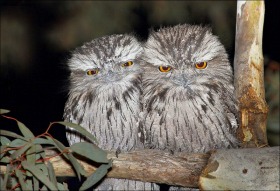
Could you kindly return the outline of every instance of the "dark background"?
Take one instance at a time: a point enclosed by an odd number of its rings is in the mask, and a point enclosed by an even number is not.
[[[62,121],[63,108],[67,98],[67,78],[69,73],[65,65],[71,50],[94,38],[110,34],[134,32],[141,40],[145,40],[148,35],[149,28],[158,28],[162,26],[170,26],[184,23],[210,25],[213,29],[214,34],[218,35],[228,51],[231,62],[233,62],[234,52],[236,1],[120,1],[116,2],[110,1],[40,1],[36,2],[24,1],[1,1],[1,49],[0,80],[0,108],[12,110],[8,115],[16,118],[24,123],[37,135],[45,131],[51,121]],[[268,127],[270,145],[279,145],[279,80],[280,44],[279,32],[280,20],[279,1],[267,0],[264,29],[263,46],[265,61],[265,76],[266,98],[270,108]],[[64,126],[55,126],[51,131],[52,135],[66,144]],[[0,128],[18,132],[17,127],[14,122],[1,118]]]

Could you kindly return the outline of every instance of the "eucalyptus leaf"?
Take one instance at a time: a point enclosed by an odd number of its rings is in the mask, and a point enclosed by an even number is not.
[[[45,158],[45,151],[41,145],[35,145],[36,147],[36,160],[40,159],[41,158]]]
[[[26,155],[26,160],[31,164],[35,165],[36,161],[36,145],[33,145],[27,150]],[[29,171],[27,171],[27,174],[28,176],[31,175]]]
[[[44,159],[42,158],[46,158],[45,150],[48,149],[53,149],[57,147],[50,147],[46,148],[46,147],[43,148],[40,144],[36,144],[35,147],[36,147],[35,151],[36,155],[36,160],[40,159],[40,158]],[[33,144],[35,143],[33,142],[32,142]]]
[[[17,138],[28,141],[28,139],[24,138],[24,137],[17,134],[13,132],[4,130],[0,130],[0,135],[2,135],[10,137]]]
[[[0,109],[0,114],[5,114],[11,112],[8,110],[4,109]]]
[[[9,147],[6,145],[1,145],[0,148],[1,156],[0,154],[0,159],[6,154],[5,150]]]
[[[6,152],[4,152],[0,154],[0,160],[2,160],[2,159],[6,154]]]
[[[23,190],[27,190],[26,184],[24,180],[25,178],[23,174],[19,169],[15,169],[15,172],[21,186],[22,191]]]
[[[5,189],[1,187],[3,186],[1,185],[4,185],[4,177],[2,176],[0,176],[0,189],[3,190]]]
[[[39,190],[39,183],[38,179],[34,176],[32,177],[33,181],[33,190],[35,191]]]
[[[58,190],[57,184],[57,181],[54,170],[52,165],[48,160],[47,163],[47,167],[50,181],[55,185]]]
[[[70,153],[63,153],[64,156],[69,160],[70,160],[70,161],[76,172],[79,179],[80,181],[81,177],[80,175],[83,174],[81,175],[86,175],[86,173],[82,166],[78,162],[76,158]],[[62,143],[57,140],[53,138],[53,140],[57,147],[60,151],[61,152],[63,152],[66,148]],[[48,137],[46,137],[49,139],[52,139]]]
[[[29,138],[34,138],[34,134],[22,123],[23,122],[17,121],[18,126],[21,132],[24,136],[26,138],[31,139]]]
[[[107,163],[109,162],[107,158],[107,154],[106,152],[95,145],[91,143],[85,142],[79,142],[81,143],[76,143],[72,145],[71,145],[70,149],[74,151],[76,153],[83,156],[96,162],[103,163]]]
[[[69,122],[54,122],[60,124],[61,124],[65,126],[73,128],[79,132],[79,133],[88,138],[93,142],[94,142],[98,143],[97,139],[90,133],[87,130],[81,126],[80,125]]]
[[[10,141],[11,142],[7,137],[1,136],[0,135],[0,139],[1,145],[5,145],[9,146]]]
[[[26,186],[28,191],[32,190],[36,191],[37,190],[33,189],[33,184],[32,179],[27,179],[26,182]]]
[[[39,153],[42,154],[40,153],[45,152],[45,150],[41,145],[34,145],[35,147],[35,153]]]
[[[42,163],[38,163],[37,162],[36,167],[40,169],[42,174],[45,174],[43,175],[48,176],[48,170],[46,165],[43,161]]]
[[[63,182],[64,183],[58,183],[58,190],[63,191],[69,191],[68,186],[67,184]]]
[[[53,141],[47,140],[49,139],[42,138],[38,137],[40,138],[36,138],[33,140],[33,144],[41,144],[54,145]]]
[[[6,190],[7,188],[8,177],[9,177],[11,169],[11,165],[8,164],[6,167],[6,174],[5,172],[3,183],[1,185],[1,190]]]
[[[6,156],[2,158],[1,158],[0,162],[3,163],[7,163],[7,164],[11,162],[11,158],[7,156]]]
[[[11,188],[15,188],[19,183],[17,177],[13,176],[10,177],[11,183]],[[21,190],[19,186],[15,189],[14,190],[16,191]]]
[[[39,180],[51,190],[57,190],[57,189],[53,183],[48,179],[48,177],[43,174],[42,173],[40,169],[39,170],[37,166],[35,166],[27,161],[22,161],[22,163],[21,163],[24,168],[25,169],[29,171]]]
[[[53,138],[47,136],[46,138],[51,142],[53,142],[53,144],[55,147],[57,149],[61,152],[63,152],[66,148],[63,144],[58,141],[54,141],[57,139]],[[65,157],[69,160],[68,154],[67,156],[65,153],[64,153],[63,153]]]
[[[16,149],[12,150],[7,151],[9,152],[7,153],[12,154],[16,151]]]
[[[20,156],[32,146],[32,144],[31,143],[27,143],[25,146],[20,149],[16,151],[12,154],[11,153],[11,158],[14,159],[15,159]]]
[[[101,180],[108,172],[108,169],[111,168],[111,162],[107,164],[102,164],[95,172],[88,177],[82,185],[79,190],[85,190],[91,187]]]
[[[39,190],[44,191],[48,191],[47,187],[45,185]]]
[[[12,147],[20,147],[26,144],[27,142],[27,141],[20,139],[14,139],[10,144],[9,146]]]
[[[31,149],[28,149],[26,153],[26,157],[28,162],[35,165],[36,159],[36,145],[33,145],[29,148]]]

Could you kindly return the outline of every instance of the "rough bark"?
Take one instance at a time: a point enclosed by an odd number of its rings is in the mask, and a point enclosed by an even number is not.
[[[267,145],[266,124],[268,109],[265,99],[263,68],[262,40],[264,16],[264,1],[260,0],[261,1],[237,1],[237,7],[235,53],[234,63],[235,81],[235,89],[236,96],[239,102],[240,118],[240,127],[238,137],[242,142],[244,147],[259,147]]]
[[[245,149],[223,150],[218,150],[212,154],[205,169],[204,169],[199,181],[201,190],[279,190],[279,147],[272,147],[270,148],[257,148]]]
[[[275,190],[279,190],[279,151],[280,147],[272,147],[270,148],[260,148],[219,150],[214,151],[210,154],[186,153],[171,154],[163,151],[153,150],[140,150],[127,153],[120,153],[117,158],[115,153],[109,153],[108,158],[113,158],[113,166],[108,175],[108,177],[131,179],[150,182],[165,183],[171,185],[177,185],[187,187],[198,187],[208,190],[242,190],[246,189],[253,190],[266,190],[270,189]],[[59,155],[51,159],[51,163],[53,164],[56,176],[76,176],[71,166]],[[96,167],[84,161],[79,160],[88,174],[94,173]],[[5,166],[1,166],[1,173],[5,173]],[[56,153],[48,152],[47,156],[52,156]]]
[[[198,179],[210,156],[209,154],[189,153],[181,153],[173,154],[157,150],[149,150],[138,150],[132,151],[128,153],[120,153],[116,158],[116,154],[111,152],[109,153],[108,158],[113,158],[113,166],[111,170],[107,175],[107,177],[121,178],[139,180],[149,182],[165,183],[165,184],[185,186],[192,187],[198,187]],[[57,176],[75,176],[74,172],[69,164],[65,163],[60,157],[56,157],[51,160]],[[95,167],[83,161],[80,161],[83,166],[88,174],[95,172]]]

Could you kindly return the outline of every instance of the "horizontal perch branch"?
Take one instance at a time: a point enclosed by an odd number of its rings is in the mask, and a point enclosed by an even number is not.
[[[242,190],[246,189],[253,190],[259,189],[264,190],[270,189],[275,190],[279,189],[279,147],[271,147],[267,148],[252,148],[240,149],[218,150],[214,151],[210,154],[180,153],[173,154],[156,150],[140,150],[127,153],[120,153],[117,158],[115,153],[109,153],[108,158],[113,158],[113,169],[108,173],[108,177],[132,179],[150,182],[164,183],[172,185],[178,185],[186,187],[199,187],[205,190]],[[55,172],[57,176],[75,176],[71,166],[61,157],[58,156],[51,159]],[[80,160],[87,173],[90,174],[95,171],[95,167],[85,162]],[[5,173],[5,167],[1,165],[1,173]],[[53,156],[53,152],[50,156]]]
[[[120,153],[116,158],[116,154],[111,152],[109,153],[108,158],[113,158],[113,166],[111,171],[107,175],[107,177],[121,178],[139,180],[149,182],[165,183],[165,184],[186,186],[191,187],[198,187],[198,180],[201,173],[207,162],[210,155],[208,154],[180,153],[172,155],[171,153],[155,150],[137,150],[126,153]],[[67,164],[59,157],[54,157],[51,161],[54,167],[57,176],[75,176],[74,172],[69,164]],[[90,165],[82,160],[81,162],[86,171],[90,174],[95,171],[95,167]]]

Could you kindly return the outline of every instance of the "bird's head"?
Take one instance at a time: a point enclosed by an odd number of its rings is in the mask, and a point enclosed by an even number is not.
[[[148,88],[151,83],[151,91],[161,91],[168,88],[167,94],[169,90],[176,90],[177,93],[184,93],[188,95],[199,92],[204,91],[206,92],[226,82],[232,82],[232,70],[224,47],[215,35],[214,36],[208,27],[204,27],[184,24],[171,27],[162,28],[157,31],[152,31],[144,47],[142,64],[144,68],[144,86]]]
[[[142,51],[142,47],[140,43],[131,35],[111,35],[95,39],[90,42],[86,43],[82,46],[76,49],[72,52],[72,56],[68,63],[71,73],[70,79],[71,83],[72,90],[81,91],[87,89],[90,91],[97,89],[102,90],[109,89],[118,85],[121,83],[128,83],[132,80],[137,78],[140,74],[138,59],[139,56]]]

